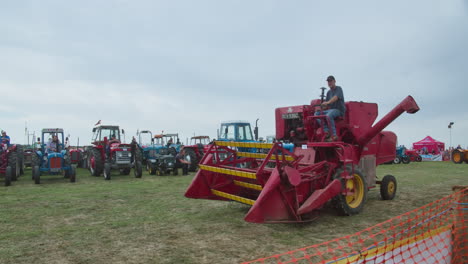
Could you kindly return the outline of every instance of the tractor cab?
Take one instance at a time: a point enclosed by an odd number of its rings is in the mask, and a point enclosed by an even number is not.
[[[175,155],[177,153],[179,152],[182,145],[180,141],[178,133],[173,133],[175,134],[163,134],[162,136],[163,140],[168,148],[169,148],[171,153]],[[174,153],[175,151],[176,153]]]
[[[191,140],[190,145],[206,145],[210,143],[210,137],[208,136],[193,136],[195,137],[191,137]]]
[[[103,126],[98,126],[93,128],[93,137],[92,135],[93,144],[103,144],[105,139],[110,140],[113,136],[120,142],[121,142],[120,131],[119,126],[111,126],[101,125]],[[124,133],[123,129],[121,133]]]
[[[255,141],[254,136],[253,136],[250,123],[247,121],[228,121],[220,123],[222,124],[218,133],[218,141],[230,141],[247,142],[251,142]]]
[[[154,140],[153,139],[152,132],[148,130],[143,130],[139,132],[138,133],[138,143],[140,147],[144,148],[148,147],[153,144]]]

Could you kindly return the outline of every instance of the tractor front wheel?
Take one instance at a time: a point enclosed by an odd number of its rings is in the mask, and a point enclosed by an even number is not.
[[[6,169],[4,182],[5,186],[9,186],[11,185],[12,175],[12,168],[9,166],[7,166]]]
[[[396,194],[397,186],[396,178],[394,176],[390,175],[385,175],[382,180],[380,184],[380,193],[383,200],[393,200]]]
[[[415,160],[418,162],[421,162],[422,161],[422,157],[419,155],[418,155]]]
[[[342,178],[343,169],[338,169],[334,175],[334,179],[340,179],[342,183],[342,190],[345,194],[341,193],[334,198],[335,206],[340,214],[345,215],[352,215],[357,214],[362,211],[364,205],[367,198],[367,184],[363,175],[362,172],[355,167],[354,172],[351,167],[347,165],[346,170],[352,178],[346,179]]]
[[[98,149],[94,148],[92,148],[89,152],[88,160],[89,168],[90,171],[92,176],[100,176],[103,171],[103,163],[100,151]]]
[[[111,164],[106,162],[104,165],[104,173],[103,173],[105,181],[106,180],[110,180],[111,178]]]
[[[154,163],[148,162],[149,170],[150,175],[155,175],[157,170],[156,165]]]
[[[135,178],[141,178],[142,176],[142,165],[141,161],[137,160],[136,162],[135,160],[135,165],[134,172]]]
[[[461,164],[463,162],[464,158],[464,156],[462,152],[458,150],[454,150],[452,153],[452,161],[457,164]]]
[[[70,167],[70,171],[69,169],[70,173],[69,174],[70,182],[74,183],[76,180],[76,165],[71,165]]]
[[[395,157],[395,159],[393,161],[394,164],[398,164],[402,162],[401,161],[400,157],[396,156],[398,157]]]
[[[40,184],[40,173],[39,166],[35,165],[37,166],[34,166],[32,172],[33,170],[33,176],[35,183],[36,184]]]
[[[131,168],[122,168],[124,169],[120,169],[120,174],[123,175],[129,175],[131,170]]]
[[[404,156],[401,158],[401,162],[404,164],[409,164],[410,162],[410,158],[408,156]]]

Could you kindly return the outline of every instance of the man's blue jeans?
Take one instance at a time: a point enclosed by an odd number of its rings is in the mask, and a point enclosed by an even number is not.
[[[329,110],[319,111],[315,112],[315,115],[324,115],[328,116],[332,130],[332,135],[335,136],[336,136],[336,129],[334,119],[342,115],[341,111],[340,111],[336,109],[327,109]],[[323,125],[323,129],[326,133],[327,132],[329,131],[326,121],[325,124]],[[321,124],[321,120],[317,120],[318,123]]]

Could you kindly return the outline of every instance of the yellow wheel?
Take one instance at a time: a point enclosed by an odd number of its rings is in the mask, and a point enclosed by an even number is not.
[[[363,208],[365,202],[367,198],[367,184],[363,175],[362,172],[355,167],[353,172],[351,166],[347,166],[346,171],[351,174],[352,178],[348,179],[343,179],[341,175],[344,169],[339,169],[335,172],[334,177],[336,179],[341,179],[343,189],[341,190],[346,192],[346,194],[340,194],[335,197],[333,201],[337,209],[341,214],[346,215],[353,215],[359,213]]]
[[[397,188],[397,183],[395,177],[391,175],[385,175],[380,184],[380,190],[381,196],[383,200],[391,200],[395,197]]]

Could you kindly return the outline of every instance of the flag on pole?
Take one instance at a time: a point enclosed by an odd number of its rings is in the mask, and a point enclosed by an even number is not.
[[[101,124],[101,120],[100,120],[94,125],[96,126],[100,124]]]

